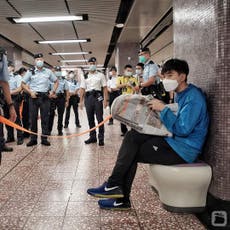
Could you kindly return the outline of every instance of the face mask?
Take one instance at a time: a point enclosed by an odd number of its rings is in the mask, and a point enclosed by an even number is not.
[[[125,76],[132,76],[132,72],[128,71],[125,71],[124,75],[125,73]]]
[[[38,61],[36,61],[36,66],[39,68],[43,67],[44,62],[40,60]]]
[[[163,85],[165,89],[167,92],[172,91],[173,91],[177,88],[179,84],[178,84],[177,80],[167,79],[163,79]]]
[[[62,75],[63,74],[59,71],[56,71],[55,74],[57,77],[61,77]]]
[[[140,57],[139,55],[139,62],[144,63],[145,63],[147,59],[146,58],[146,57],[141,55]]]
[[[110,71],[109,74],[111,77],[113,75],[112,71]]]
[[[70,73],[69,76],[70,79],[73,79],[74,78],[74,74],[72,73]]]
[[[136,69],[136,74],[139,75],[143,72],[139,69]]]
[[[89,67],[89,71],[93,71],[92,72],[96,70],[96,65],[90,65]]]

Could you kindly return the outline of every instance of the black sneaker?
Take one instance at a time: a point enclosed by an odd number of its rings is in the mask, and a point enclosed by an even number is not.
[[[6,138],[8,139],[4,142],[7,143],[14,142],[16,140],[13,138]]]
[[[18,139],[20,140],[17,140],[17,145],[22,145],[24,141],[22,139]]]
[[[86,145],[87,144],[96,143],[97,141],[97,139],[95,138],[89,138],[89,139],[84,141]]]
[[[123,198],[124,196],[122,191],[120,187],[118,186],[108,187],[107,184],[109,183],[105,182],[104,184],[99,187],[95,188],[91,188],[87,190],[87,193],[92,196],[102,198]]]
[[[131,209],[131,205],[130,201],[125,201],[122,199],[115,199],[112,198],[108,199],[103,199],[98,201],[98,205],[99,205],[101,209],[106,209],[122,211],[123,210],[127,210]]]
[[[63,132],[62,131],[58,131],[58,136],[63,136]]]
[[[68,128],[68,125],[66,124],[65,123],[64,128]]]
[[[104,140],[99,140],[99,146],[104,146]]]
[[[49,141],[45,140],[42,140],[41,143],[42,145],[49,146],[51,145]]]
[[[8,145],[4,145],[2,151],[3,152],[12,152],[13,150],[13,148],[11,147],[6,146]]]
[[[32,146],[37,145],[37,141],[36,140],[32,140],[30,141],[25,145],[28,147]]]
[[[81,128],[81,125],[80,124],[76,124],[76,127]]]

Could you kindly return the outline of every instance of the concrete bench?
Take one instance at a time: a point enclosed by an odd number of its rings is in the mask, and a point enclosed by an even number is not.
[[[150,184],[158,194],[159,198],[162,203],[164,208],[169,211],[176,212],[190,213],[201,212],[205,209],[206,204],[206,200],[208,188],[211,180],[212,173],[211,168],[208,164],[204,163],[193,163],[191,164],[182,164],[169,166],[153,164],[150,164],[149,169],[149,180]]]

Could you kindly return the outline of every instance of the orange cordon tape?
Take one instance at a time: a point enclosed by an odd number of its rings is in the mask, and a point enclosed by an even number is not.
[[[43,136],[47,137],[56,138],[70,138],[80,136],[90,132],[91,131],[92,131],[96,129],[102,125],[109,120],[112,116],[113,115],[110,115],[106,117],[103,121],[93,128],[90,129],[80,133],[68,135],[66,136],[52,136],[41,134],[35,133],[22,127],[7,119],[2,116],[0,116],[0,122],[17,129],[31,134]]]

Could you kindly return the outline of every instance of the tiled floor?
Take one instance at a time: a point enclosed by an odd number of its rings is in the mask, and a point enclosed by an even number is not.
[[[40,145],[33,147],[26,147],[25,143],[19,147],[14,143],[10,145],[14,147],[14,152],[10,153],[4,153],[2,164],[0,167],[0,230],[28,229],[51,230],[62,229],[66,230],[91,229],[95,230],[100,229],[104,230],[109,229],[122,229],[126,230],[131,229],[150,229],[152,230],[163,229],[167,230],[176,229],[200,230],[205,229],[195,216],[191,215],[184,215],[167,212],[162,208],[157,196],[152,190],[148,184],[147,170],[147,165],[140,165],[134,183],[132,193],[132,210],[122,212],[99,210],[97,203],[97,199],[91,197],[86,194],[86,189],[90,187],[99,185],[108,177],[114,164],[121,141],[119,124],[116,120],[113,126],[105,125],[106,131],[104,147],[99,147],[97,144],[85,145],[83,140],[88,138],[88,135],[67,139],[51,139],[52,146],[48,147]],[[85,112],[80,110],[80,115],[82,128],[75,128],[74,124],[70,123],[69,129],[64,130],[65,134],[74,133],[86,130],[88,127]],[[56,129],[53,129],[53,136],[57,133]]]

